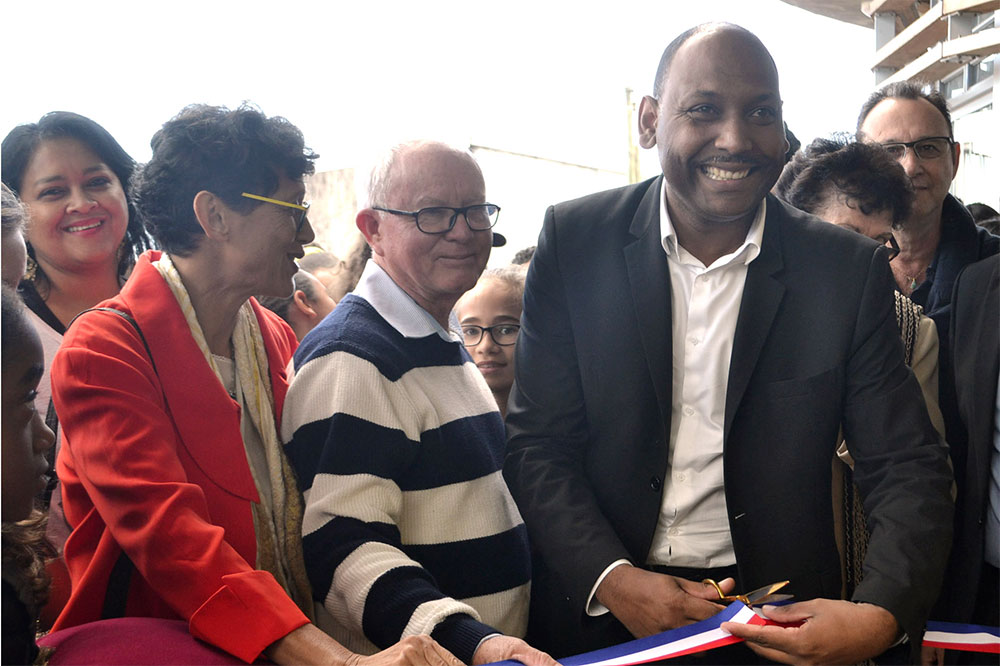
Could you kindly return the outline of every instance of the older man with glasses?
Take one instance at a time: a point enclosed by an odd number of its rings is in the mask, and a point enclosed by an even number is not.
[[[948,310],[955,278],[965,266],[1000,251],[1000,239],[977,227],[962,203],[947,192],[957,171],[961,149],[954,140],[950,115],[946,100],[937,92],[924,93],[918,84],[901,82],[884,87],[872,94],[862,107],[857,126],[860,139],[881,144],[902,165],[914,188],[914,202],[911,214],[894,233],[900,247],[900,254],[891,264],[899,290],[925,309],[938,325],[939,332],[947,331]]]
[[[372,172],[368,205],[357,214],[357,224],[374,253],[355,291],[303,339],[294,360],[296,373],[285,406],[282,436],[307,501],[303,523],[305,561],[318,606],[318,624],[356,651],[370,654],[411,634],[429,634],[466,663],[478,664],[514,658],[530,666],[554,666],[554,660],[520,640],[526,631],[530,585],[530,560],[525,526],[503,479],[504,425],[488,386],[465,350],[452,309],[459,297],[475,285],[497,240],[492,231],[501,209],[486,200],[483,174],[470,153],[433,142],[412,142],[395,147]]]

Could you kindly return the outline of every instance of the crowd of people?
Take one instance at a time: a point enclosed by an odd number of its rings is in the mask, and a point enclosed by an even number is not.
[[[294,124],[252,107],[188,106],[154,133],[150,161],[138,166],[102,126],[74,113],[54,112],[12,130],[3,141],[3,663],[92,663],[485,664],[512,659],[533,666],[686,625],[720,613],[726,595],[786,580],[794,602],[759,609],[767,625],[722,624],[743,642],[697,656],[698,663],[943,663],[954,656],[921,645],[928,619],[997,626],[1000,553],[1000,243],[949,190],[961,158],[945,99],[916,83],[886,85],[863,103],[854,133],[790,147],[774,61],[754,34],[731,24],[702,24],[668,44],[638,112],[639,143],[658,152],[662,173],[650,180],[551,206],[536,246],[519,252],[511,266],[486,270],[501,212],[472,153],[440,142],[418,139],[392,147],[376,164],[356,224],[366,242],[364,254],[340,260],[315,243],[304,185],[317,157]]]

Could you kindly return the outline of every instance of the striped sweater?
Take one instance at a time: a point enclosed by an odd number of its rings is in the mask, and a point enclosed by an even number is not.
[[[282,435],[305,497],[303,549],[321,626],[350,649],[366,654],[389,646],[408,634],[428,634],[468,664],[482,638],[494,632],[523,637],[526,628],[530,582],[530,561],[525,528],[501,474],[505,446],[503,424],[488,387],[460,343],[443,339],[443,331],[406,338],[364,298],[356,293],[345,298],[325,321],[306,337],[295,356],[296,373],[286,399]],[[373,283],[377,286],[389,278],[382,272]]]

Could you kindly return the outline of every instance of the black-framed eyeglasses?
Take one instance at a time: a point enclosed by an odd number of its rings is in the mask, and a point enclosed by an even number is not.
[[[516,342],[519,332],[520,324],[499,324],[488,327],[483,327],[475,325],[463,325],[462,329],[463,345],[467,347],[473,347],[479,344],[482,340],[485,332],[488,332],[491,337],[496,344],[502,346],[508,346],[512,345]]]
[[[894,236],[890,235],[886,243],[886,246],[888,254],[888,260],[891,261],[898,256],[901,250]]]
[[[909,142],[892,142],[880,144],[889,154],[893,159],[900,160],[904,159],[907,149],[911,149],[919,160],[931,160],[940,158],[948,154],[954,142],[950,137],[941,136],[923,138]]]
[[[299,204],[283,201],[259,195],[243,192],[241,196],[252,199],[257,200],[301,211],[297,214],[292,214],[295,221],[295,226],[296,236],[300,232],[307,218],[307,215],[310,205],[307,201]]]
[[[426,207],[414,212],[374,206],[372,209],[396,215],[413,217],[417,227],[421,232],[429,234],[441,234],[446,233],[454,227],[459,215],[463,216],[470,229],[474,231],[484,231],[493,227],[497,222],[500,210],[499,206],[488,203],[459,207],[452,207],[442,206]]]

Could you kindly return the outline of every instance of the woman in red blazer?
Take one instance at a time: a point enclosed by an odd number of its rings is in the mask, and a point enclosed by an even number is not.
[[[136,178],[134,193],[137,211],[164,251],[145,252],[119,295],[80,317],[70,328],[53,365],[54,398],[64,432],[64,445],[57,462],[68,520],[74,529],[64,548],[73,588],[55,630],[122,615],[185,620],[192,635],[249,663],[263,654],[277,663],[354,663],[358,658],[310,623],[313,601],[301,554],[301,500],[277,434],[288,381],[286,368],[297,343],[291,328],[255,302],[255,294],[288,295],[302,249],[314,236],[305,214],[303,174],[312,173],[315,154],[305,148],[301,133],[283,118],[268,118],[255,109],[195,106],[184,109],[153,137],[153,157]],[[454,658],[427,637],[416,637],[369,658],[377,663],[454,664]]]

